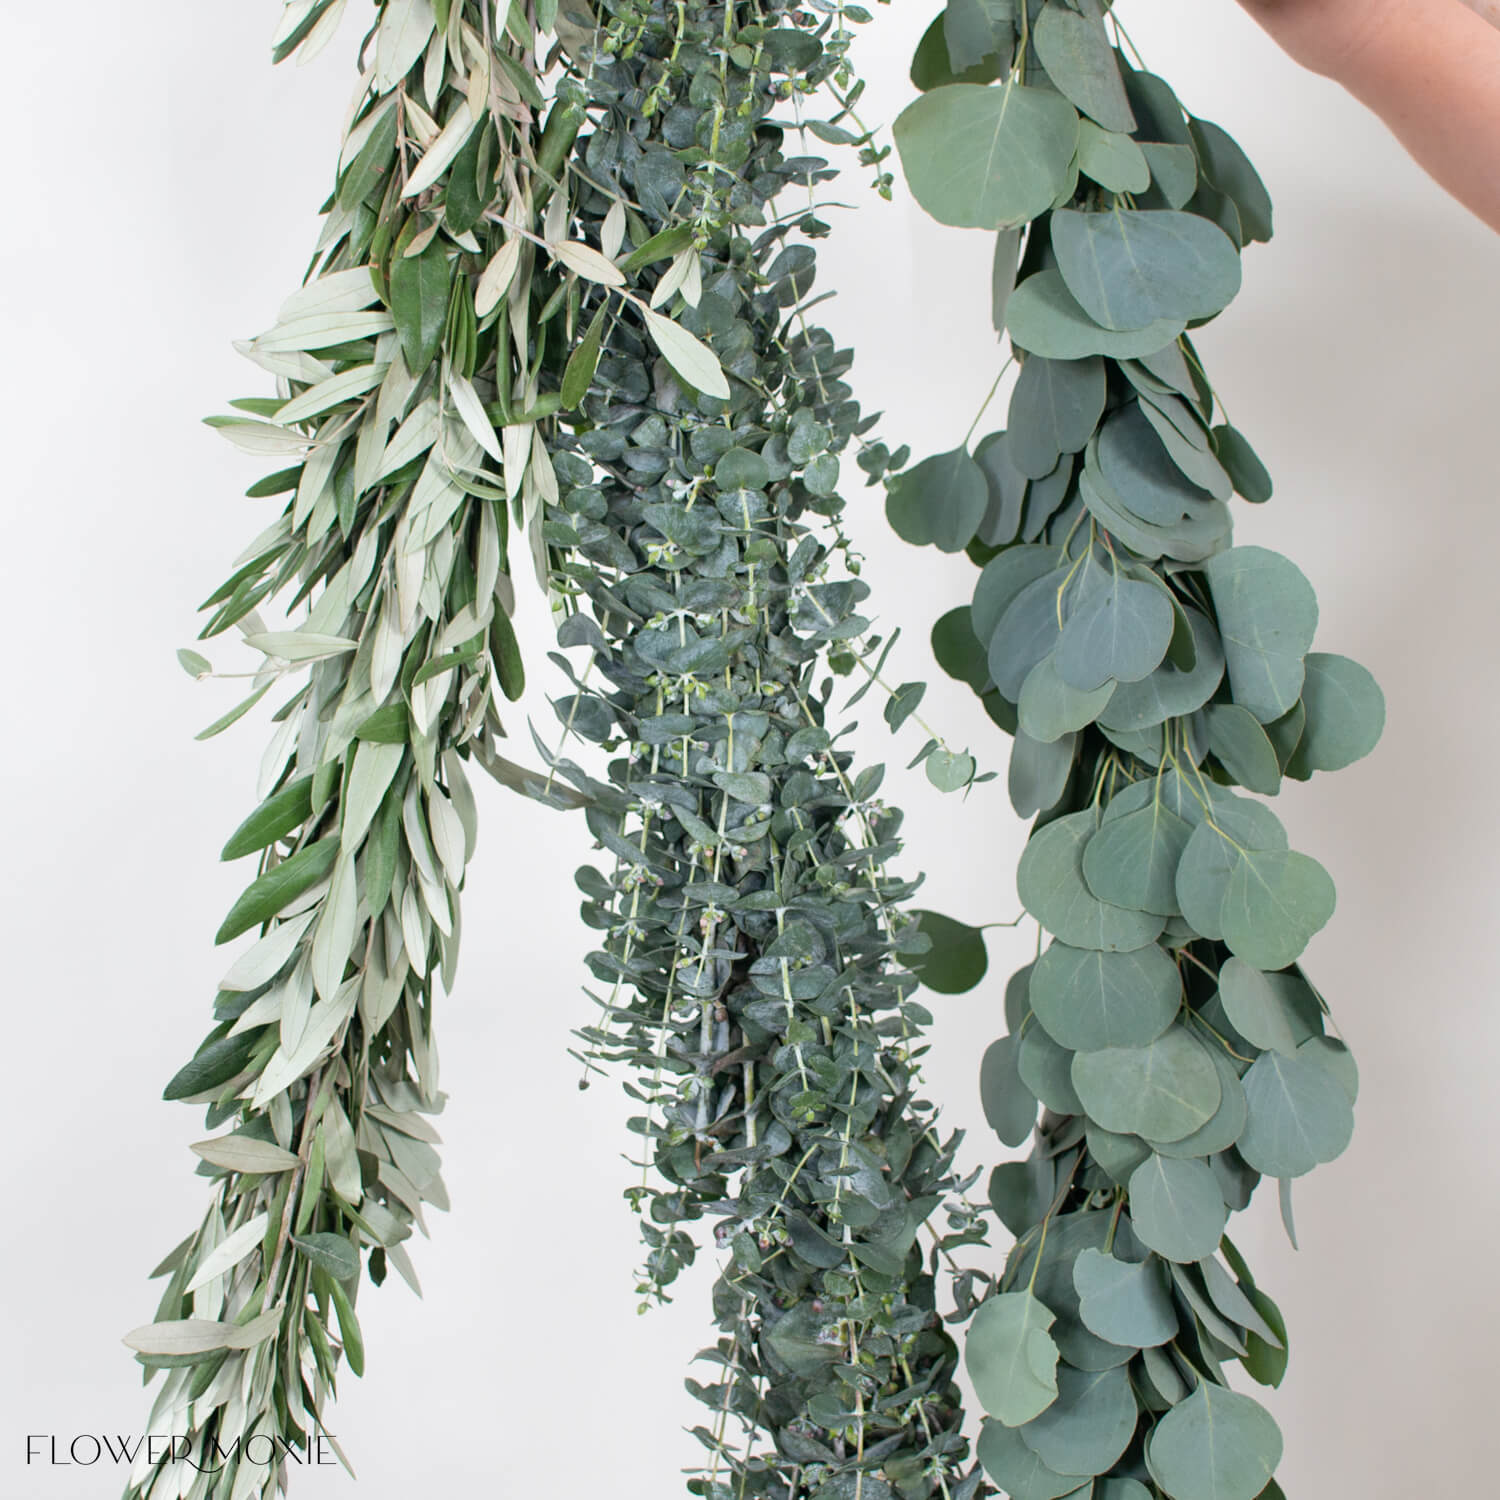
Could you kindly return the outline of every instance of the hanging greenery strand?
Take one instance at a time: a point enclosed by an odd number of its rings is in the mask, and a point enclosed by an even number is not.
[[[1263,1176],[1277,1179],[1289,1234],[1291,1181],[1341,1153],[1351,1135],[1357,1072],[1299,958],[1334,910],[1334,886],[1318,862],[1296,851],[1261,796],[1368,754],[1383,728],[1384,700],[1368,672],[1344,657],[1311,651],[1319,612],[1311,585],[1290,561],[1260,546],[1232,546],[1230,496],[1263,503],[1272,483],[1246,439],[1227,420],[1187,331],[1214,318],[1240,290],[1240,249],[1271,236],[1271,202],[1253,167],[1225,130],[1185,112],[1165,80],[1127,62],[1113,14],[1096,0],[952,0],[918,47],[911,74],[922,95],[898,119],[895,138],[913,195],[940,222],[997,232],[992,314],[1020,361],[1007,430],[920,463],[891,482],[888,517],[906,539],[966,553],[982,568],[971,600],[943,617],[933,634],[937,658],[1014,738],[1009,790],[1017,812],[1037,820],[1018,872],[1020,898],[1051,942],[1007,989],[1007,1033],[986,1052],[980,1081],[987,1118],[1007,1146],[1035,1137],[1030,1159],[995,1168],[989,1196],[1017,1244],[967,1333],[966,1364],[988,1417],[977,1449],[989,1478],[1010,1496],[1274,1500],[1283,1440],[1270,1414],[1227,1384],[1223,1367],[1237,1359],[1257,1382],[1279,1384],[1286,1365],[1286,1328],[1224,1231]]]
[[[507,384],[503,296],[530,275],[525,255],[486,258],[476,227],[543,202],[577,128],[565,110],[540,123],[533,34],[518,23],[496,32],[486,5],[388,0],[369,38],[311,274],[266,333],[239,347],[280,385],[276,397],[246,399],[211,424],[244,449],[288,464],[248,492],[284,505],[206,604],[205,640],[237,628],[263,658],[250,697],[204,732],[215,735],[304,671],[306,679],[281,706],[263,769],[263,801],[228,841],[225,858],[258,857],[259,873],[226,917],[217,941],[259,933],[219,985],[213,1031],[167,1087],[165,1097],[208,1105],[208,1128],[233,1127],[194,1146],[215,1186],[206,1219],[156,1270],[168,1278],[155,1321],[126,1336],[150,1376],[165,1371],[150,1422],[196,1458],[152,1466],[146,1447],[130,1475],[129,1497],[244,1500],[285,1490],[286,1452],[320,1432],[340,1359],[357,1375],[365,1359],[355,1304],[362,1265],[378,1285],[392,1265],[418,1289],[406,1243],[428,1204],[446,1208],[430,1116],[442,1107],[432,1029],[436,979],[451,987],[459,948],[459,892],[477,829],[465,765],[475,760],[523,791],[544,788],[497,754],[496,690],[517,696],[523,672],[511,625],[508,497],[535,514],[550,469],[532,433],[531,392]],[[274,56],[308,55],[331,37],[343,4],[288,3]],[[308,606],[295,628],[267,628],[257,611],[292,589],[286,609]],[[208,658],[188,650],[182,662],[196,676],[210,675]]]
[[[961,1432],[955,1349],[936,1312],[937,1256],[977,1237],[971,1215],[956,1201],[944,1231],[932,1222],[954,1191],[954,1139],[939,1138],[932,1108],[914,1095],[926,1013],[900,955],[923,941],[899,905],[913,889],[886,872],[902,819],[878,799],[882,768],[856,769],[828,715],[829,657],[850,670],[867,587],[839,566],[838,453],[869,426],[843,379],[851,357],[805,319],[815,276],[816,207],[781,207],[832,176],[828,162],[787,141],[797,103],[825,85],[845,91],[848,28],[808,5],[621,6],[557,90],[587,113],[570,165],[568,233],[623,268],[640,294],[599,282],[584,289],[573,318],[584,339],[550,368],[565,410],[547,438],[559,492],[544,514],[554,590],[568,602],[560,643],[589,649],[593,671],[554,706],[571,736],[619,751],[603,787],[566,762],[610,865],[579,871],[586,921],[603,935],[590,967],[601,986],[599,1023],[582,1031],[590,1066],[628,1063],[646,1157],[635,1200],[649,1249],[640,1292],[660,1298],[696,1249],[690,1226],[711,1217],[722,1261],[712,1300],[722,1337],[705,1355],[714,1375],[689,1386],[713,1413],[696,1431],[710,1455],[688,1489],[710,1497],[969,1497],[981,1482]],[[652,308],[677,309],[680,342],[661,339]],[[835,120],[808,130],[833,142],[859,137]],[[580,356],[591,369],[569,392]]]

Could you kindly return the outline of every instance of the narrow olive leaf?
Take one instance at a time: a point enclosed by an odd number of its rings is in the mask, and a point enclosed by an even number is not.
[[[263,874],[237,900],[216,934],[215,943],[222,944],[269,920],[298,896],[329,874],[337,855],[339,842],[335,836],[320,840],[298,851]]]
[[[478,280],[475,292],[475,309],[477,317],[484,318],[498,305],[509,289],[519,266],[522,242],[518,236],[505,242],[490,260]]]
[[[338,190],[338,206],[350,213],[379,187],[383,195],[384,181],[394,163],[398,126],[398,115],[395,108],[386,108],[380,114],[373,128],[341,179]],[[284,307],[281,316],[287,316]]]
[[[268,1212],[262,1211],[232,1232],[200,1261],[193,1276],[184,1287],[184,1294],[189,1294],[235,1267],[258,1247],[265,1233],[269,1220]]]
[[[212,674],[212,663],[199,653],[181,647],[176,653],[178,662],[189,675],[199,680]]]
[[[193,1143],[189,1148],[208,1163],[234,1171],[250,1173],[276,1173],[291,1170],[298,1165],[298,1157],[270,1142],[248,1136],[230,1135]]]
[[[427,149],[408,177],[402,193],[403,198],[417,197],[435,183],[457,157],[474,130],[477,122],[470,110],[467,100],[460,100],[438,137]]]
[[[124,1335],[123,1342],[133,1350],[146,1355],[181,1356],[209,1353],[234,1347],[232,1340],[242,1335],[242,1330],[236,1324],[202,1319],[167,1320],[145,1325]]]
[[[590,281],[609,287],[624,287],[628,280],[618,267],[598,250],[580,242],[564,240],[548,245],[549,252],[569,270]]]
[[[561,384],[562,405],[565,410],[574,410],[579,407],[592,384],[599,360],[604,323],[608,305],[601,303],[582,339],[569,356]]]
[[[342,1235],[330,1232],[321,1232],[307,1235],[292,1235],[291,1242],[310,1263],[338,1281],[346,1281],[358,1276],[360,1269],[360,1258],[354,1246]]]
[[[709,347],[674,321],[648,308],[640,307],[641,312],[653,341],[667,363],[682,380],[705,395],[725,400],[730,398],[730,388],[717,358]]]
[[[356,650],[359,642],[349,638],[298,631],[256,632],[245,637],[246,644],[268,656],[292,663],[309,663]]]
[[[301,826],[311,814],[313,777],[309,775],[293,780],[266,799],[233,833],[221,852],[221,860],[232,860],[267,847]]]
[[[163,1091],[163,1099],[169,1101],[185,1099],[213,1090],[236,1076],[247,1066],[259,1043],[259,1032],[248,1031],[220,1038],[205,1044],[188,1064],[176,1073]]]
[[[390,303],[407,370],[420,373],[432,362],[443,334],[449,302],[452,270],[443,241],[435,237],[419,255],[397,255],[392,264],[390,274]]]

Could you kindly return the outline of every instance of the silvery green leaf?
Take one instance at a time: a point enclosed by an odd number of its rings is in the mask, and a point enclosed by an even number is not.
[[[204,1160],[232,1171],[251,1173],[277,1173],[295,1168],[299,1162],[296,1156],[269,1142],[250,1136],[228,1135],[193,1143],[189,1148]]]
[[[435,18],[429,0],[388,0],[381,14],[376,51],[375,88],[382,93],[389,91],[402,81],[424,52],[435,25]]]
[[[476,123],[466,100],[460,100],[443,128],[411,173],[402,194],[404,198],[415,197],[433,185],[454,160],[475,128]]]
[[[331,1002],[343,980],[355,934],[359,892],[356,881],[355,850],[346,845],[333,869],[328,894],[315,926],[311,951],[311,970],[316,991],[326,1005]]]
[[[389,365],[367,364],[357,366],[317,384],[279,409],[275,417],[276,423],[284,426],[305,421],[323,413],[344,402],[366,394],[384,379]]]
[[[358,266],[317,277],[305,285],[282,304],[277,316],[278,325],[286,325],[304,317],[362,311],[378,300],[378,293],[369,266]]]
[[[383,311],[346,311],[299,316],[287,323],[278,323],[274,328],[253,341],[253,348],[268,353],[319,350],[373,337],[395,327],[391,314]]]
[[[234,1268],[254,1250],[259,1247],[269,1221],[269,1213],[262,1211],[237,1229],[233,1231],[200,1262],[194,1275],[184,1288],[184,1293],[190,1293],[222,1274]]]
[[[268,982],[278,974],[289,958],[312,920],[313,912],[306,912],[272,927],[236,960],[217,987],[222,991],[239,992],[252,990]]]
[[[258,632],[246,637],[246,643],[270,657],[294,663],[305,663],[339,655],[358,649],[358,641],[343,637],[308,634],[298,631]]]

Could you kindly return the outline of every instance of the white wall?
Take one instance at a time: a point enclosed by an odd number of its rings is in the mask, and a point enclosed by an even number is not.
[[[107,1493],[116,1476],[22,1467],[25,1434],[140,1430],[147,1407],[119,1335],[155,1308],[143,1273],[196,1222],[205,1197],[184,1145],[202,1133],[199,1112],[159,1103],[159,1088],[199,1041],[224,961],[209,937],[247,875],[215,854],[252,799],[264,717],[204,746],[190,736],[228,704],[231,684],[192,685],[171,657],[194,633],[193,609],[272,510],[239,494],[260,473],[197,421],[267,384],[228,344],[263,328],[304,270],[347,96],[356,24],[309,70],[268,66],[276,4],[80,4],[9,8],[7,230],[0,242],[3,419],[8,477],[0,583],[8,627],[3,775],[9,1211],[0,1223],[5,1345],[0,1492],[49,1500]],[[1121,11],[1150,64],[1247,145],[1278,203],[1278,239],[1250,253],[1245,294],[1200,343],[1219,388],[1278,476],[1278,499],[1241,520],[1240,536],[1288,551],[1322,595],[1321,647],[1360,657],[1385,685],[1391,725],[1375,758],[1283,798],[1295,842],[1324,860],[1340,885],[1340,911],[1309,957],[1365,1072],[1354,1148],[1299,1187],[1300,1257],[1285,1247],[1272,1201],[1257,1203],[1241,1236],[1293,1325],[1293,1371],[1272,1404],[1288,1436],[1282,1479],[1291,1497],[1478,1493],[1488,1466],[1496,1213],[1489,1060],[1500,1045],[1492,988],[1499,799],[1487,750],[1494,741],[1494,353],[1500,328],[1496,240],[1427,182],[1379,126],[1331,84],[1297,73],[1228,0],[1123,0]],[[361,1298],[370,1365],[330,1419],[374,1500],[406,1496],[414,1483],[479,1482],[502,1496],[607,1490],[623,1500],[678,1494],[677,1470],[696,1461],[684,1363],[709,1338],[700,1275],[665,1313],[635,1315],[623,1099],[610,1083],[578,1093],[568,1031],[588,1017],[572,869],[586,853],[584,829],[485,787],[483,836],[466,892],[465,954],[456,996],[441,1005],[447,1178],[455,1209],[414,1252],[428,1293],[420,1303],[396,1281]],[[860,349],[856,389],[919,454],[959,440],[996,369],[985,304],[987,242],[877,201],[850,172],[838,196],[858,203],[824,256],[823,284],[842,288],[825,318]],[[920,741],[890,744],[870,707],[869,752],[894,762],[888,791],[910,808],[907,867],[930,870],[926,902],[977,922],[1014,916],[1013,868],[1024,836],[996,781],[960,805],[897,771]],[[903,676],[934,675],[919,646],[928,624],[972,586],[967,565],[904,549],[886,532],[874,491],[852,490],[852,519],[888,622],[907,628]],[[992,1159],[974,1087],[977,1050],[998,1030],[1002,980],[1035,943],[1028,931],[996,935],[993,977],[979,994],[943,1002],[929,1078],[952,1122],[975,1127],[970,1160]],[[903,67],[930,7],[881,14],[861,48],[869,119],[890,119],[906,97]],[[929,714],[1003,773],[1002,747],[963,690],[934,680]],[[356,1492],[336,1470],[297,1484],[305,1497]]]

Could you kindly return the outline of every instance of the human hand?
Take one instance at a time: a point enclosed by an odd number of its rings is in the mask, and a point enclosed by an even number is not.
[[[1312,71],[1332,77],[1391,22],[1396,12],[1422,0],[1240,0],[1241,4],[1295,61]]]

